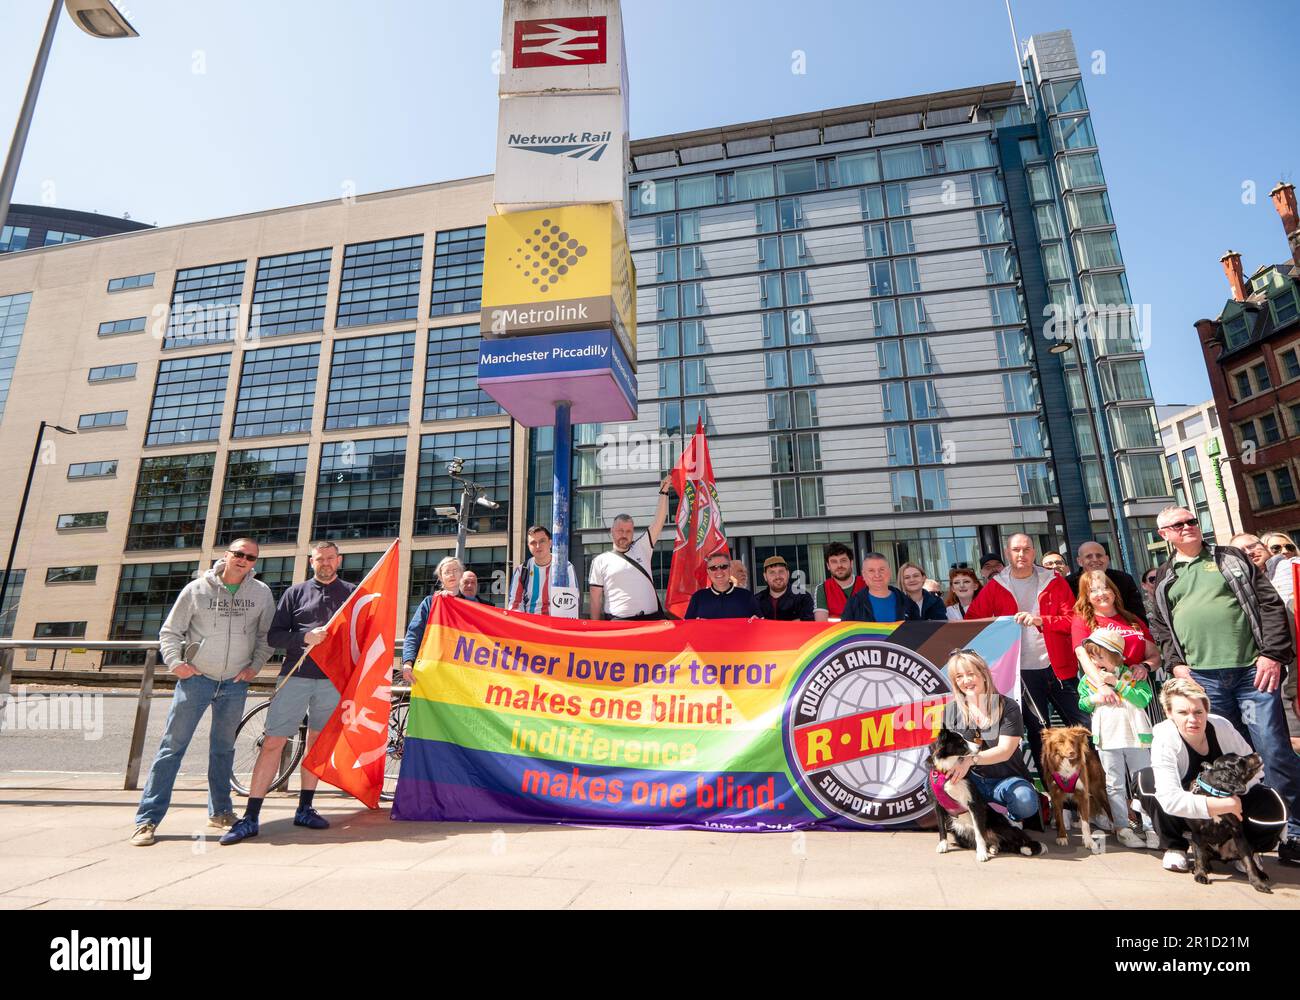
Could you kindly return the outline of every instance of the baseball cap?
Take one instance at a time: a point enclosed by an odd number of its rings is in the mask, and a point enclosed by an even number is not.
[[[1122,657],[1124,653],[1124,640],[1117,630],[1110,628],[1099,628],[1092,632],[1085,641],[1106,649]]]
[[[980,567],[981,569],[990,562],[1003,562],[1002,557],[996,553],[989,552],[982,555],[980,559]]]
[[[788,564],[781,555],[774,555],[765,559],[763,565],[764,572],[768,568],[775,566],[785,567],[788,568]]]

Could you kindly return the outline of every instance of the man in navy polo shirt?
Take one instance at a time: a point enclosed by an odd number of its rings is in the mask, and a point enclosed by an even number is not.
[[[711,585],[692,594],[684,619],[716,619],[757,617],[760,613],[757,602],[752,592],[733,583],[731,579],[731,560],[726,554],[719,552],[709,557],[705,565]]]
[[[293,585],[282,595],[268,634],[270,646],[285,650],[280,682],[267,713],[266,734],[251,780],[245,815],[219,841],[225,846],[258,836],[261,805],[278,768],[281,752],[287,739],[296,734],[305,715],[308,719],[308,739],[304,758],[339,703],[339,692],[309,655],[302,655],[326,637],[324,627],[356,587],[337,575],[343,559],[334,543],[323,540],[312,546],[310,561],[314,574],[312,579]],[[323,830],[330,825],[312,806],[318,778],[304,767],[301,771],[301,790],[293,825]]]

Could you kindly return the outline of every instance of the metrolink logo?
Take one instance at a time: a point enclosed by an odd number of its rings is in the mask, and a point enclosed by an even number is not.
[[[509,148],[583,160],[598,161],[607,148],[612,137],[612,131],[573,133],[555,135],[519,134],[512,133],[508,135],[507,144]]]

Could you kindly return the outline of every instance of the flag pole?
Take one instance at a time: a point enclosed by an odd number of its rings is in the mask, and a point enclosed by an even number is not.
[[[564,400],[555,402],[553,473],[553,537],[550,588],[567,588],[573,585],[568,577],[570,535],[572,447],[571,401]]]

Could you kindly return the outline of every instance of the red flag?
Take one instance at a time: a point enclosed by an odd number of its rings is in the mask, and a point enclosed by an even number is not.
[[[326,782],[349,793],[371,808],[377,808],[383,785],[388,741],[394,641],[399,603],[398,584],[399,544],[396,540],[327,624],[328,637],[312,648],[312,659],[340,691],[341,701],[304,760],[304,766]]]
[[[710,458],[701,418],[694,434],[672,472],[674,486],[679,498],[676,520],[677,536],[671,564],[666,603],[667,610],[679,617],[683,615],[694,592],[709,584],[705,565],[709,557],[719,552],[730,555]]]

